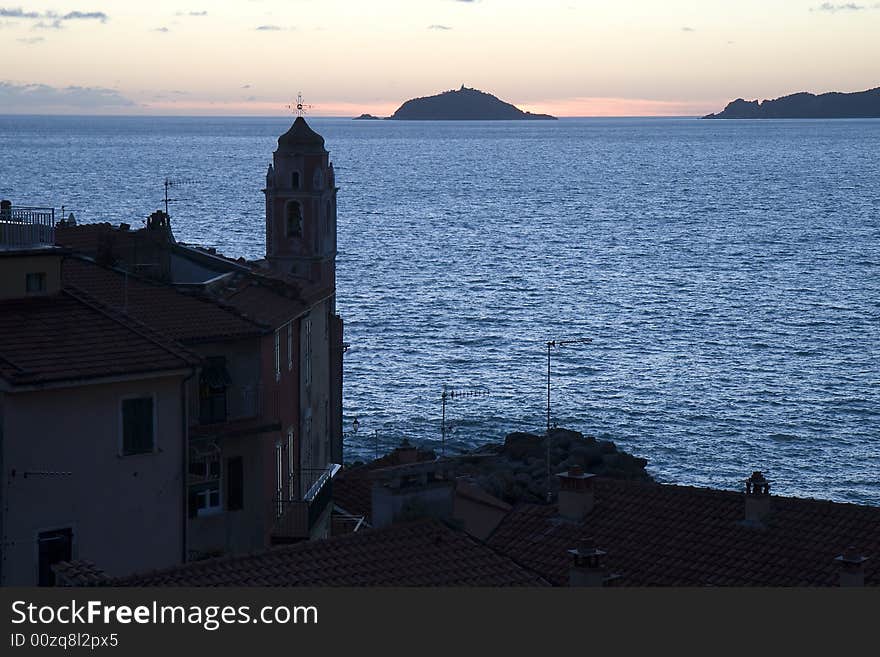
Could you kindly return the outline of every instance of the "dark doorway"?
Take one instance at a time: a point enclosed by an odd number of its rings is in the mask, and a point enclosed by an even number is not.
[[[55,586],[56,578],[51,566],[62,561],[70,561],[72,557],[72,541],[73,533],[71,528],[40,532],[38,539],[39,568],[38,581],[38,586]]]

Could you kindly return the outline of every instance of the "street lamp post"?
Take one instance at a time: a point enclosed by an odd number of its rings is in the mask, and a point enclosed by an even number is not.
[[[360,425],[359,421],[356,416],[353,421],[351,431],[347,432],[343,431],[342,434],[343,439],[354,437],[358,432]]]
[[[550,441],[551,419],[551,349],[566,346],[592,343],[592,338],[576,338],[567,340],[551,340],[546,342],[547,356],[547,382],[546,386],[547,392],[546,419],[546,435],[545,439],[546,443],[547,481],[547,497],[549,502],[551,497],[551,448]]]

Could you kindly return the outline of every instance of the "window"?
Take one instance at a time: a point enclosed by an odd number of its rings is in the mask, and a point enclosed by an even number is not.
[[[283,489],[283,449],[280,441],[275,444],[275,476],[276,490],[275,494],[276,504],[276,514],[279,518],[284,512],[284,507],[282,502],[284,498]]]
[[[191,449],[188,469],[190,486],[189,501],[189,517],[200,517],[217,514],[222,510],[220,504],[221,468],[220,449],[215,445],[204,445]]]
[[[42,532],[38,536],[38,586],[54,586],[56,582],[55,574],[51,565],[64,561],[72,561],[72,547],[73,533],[71,528]]]
[[[152,397],[141,398],[123,399],[122,404],[122,452],[124,456],[154,452],[154,401]]]
[[[220,462],[219,453],[215,451],[204,453],[194,453],[190,459],[189,468],[189,473],[191,476],[191,480],[202,482],[215,480],[219,480],[220,476]]]
[[[227,386],[232,382],[227,370],[225,356],[218,357],[208,357],[201,373],[199,393],[200,424],[207,424],[225,422],[227,418]]]
[[[288,367],[288,371],[292,371],[293,365],[293,326],[292,322],[287,325],[287,345]]]
[[[300,186],[300,173],[296,171],[291,173],[291,185],[292,189],[298,189]]]
[[[243,469],[243,457],[234,457],[227,459],[227,510],[239,510],[243,509],[243,499],[244,495],[243,478],[244,474]]]
[[[217,514],[222,511],[220,503],[220,489],[219,481],[217,485],[200,488],[194,490],[195,500],[195,508],[196,516],[203,517]]]
[[[26,294],[38,294],[46,292],[46,288],[47,274],[44,272],[35,272],[31,273],[27,273],[25,278]]]
[[[303,329],[304,352],[302,360],[302,366],[305,387],[311,386],[311,319],[307,318],[303,320]]]
[[[299,237],[302,233],[302,225],[303,221],[301,205],[295,201],[289,201],[286,207],[286,237]]]
[[[276,382],[279,382],[281,377],[280,356],[280,330],[276,329],[274,336],[274,358],[275,378]]]
[[[294,471],[295,465],[294,442],[294,433],[293,428],[289,428],[287,435],[287,462],[288,478],[287,487],[289,499],[296,499],[296,492],[294,486],[295,482]]]

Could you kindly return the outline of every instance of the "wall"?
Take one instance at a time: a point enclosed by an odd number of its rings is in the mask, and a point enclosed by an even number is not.
[[[59,255],[11,255],[4,254],[0,250],[0,299],[30,296],[26,292],[26,273],[43,272],[47,273],[45,294],[53,294],[58,292],[60,288],[61,268],[61,259]]]
[[[34,585],[37,581],[37,540],[38,532],[69,527],[73,529],[73,559],[88,559],[113,576],[175,565],[181,562],[183,547],[183,482],[181,376],[4,395],[3,406],[3,497],[5,504],[5,547],[3,553],[3,585]],[[121,399],[125,397],[155,395],[154,412],[157,451],[148,454],[121,457]],[[23,477],[26,471],[67,472],[71,474]]]
[[[295,426],[297,410],[295,399],[296,376],[288,368],[287,336],[286,327],[281,330],[280,341],[281,381],[275,379],[274,332],[251,340],[207,344],[194,347],[201,356],[224,356],[231,381],[227,395],[227,406],[232,414],[235,396],[252,384],[260,384],[262,400],[258,408],[259,414],[253,423],[254,427],[278,424],[282,429],[242,435],[230,434],[228,425],[218,425],[214,437],[221,451],[221,474],[220,489],[222,510],[214,515],[190,518],[188,548],[193,553],[240,553],[263,549],[269,545],[269,513],[275,490],[274,451],[276,442],[286,435],[286,427]],[[230,511],[227,506],[228,479],[227,460],[238,456],[242,457],[244,473],[243,509]],[[199,423],[198,381],[194,381],[191,387],[190,419],[193,426]],[[293,344],[296,348],[297,338],[294,334]]]
[[[319,470],[323,470],[333,459],[333,426],[336,415],[335,400],[331,392],[331,384],[336,378],[331,366],[330,349],[332,333],[328,311],[332,306],[332,299],[313,305],[305,319],[300,320],[300,351],[303,361],[309,356],[311,363],[311,385],[306,386],[305,363],[300,372],[300,457],[305,481],[314,480]],[[309,337],[303,327],[306,320],[311,321],[311,347],[307,344]],[[310,429],[308,419],[311,418]]]

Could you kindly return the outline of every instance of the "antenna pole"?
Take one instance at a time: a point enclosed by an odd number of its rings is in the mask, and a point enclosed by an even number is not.
[[[569,340],[551,340],[546,342],[547,354],[547,384],[546,433],[545,437],[546,447],[547,487],[547,500],[551,502],[552,494],[551,479],[552,475],[551,470],[551,443],[550,439],[551,425],[551,349],[568,345],[584,344],[588,344],[592,342],[592,338],[578,338]]]
[[[446,414],[447,392],[446,386],[445,385],[441,396],[442,404],[441,434],[441,457],[445,456],[445,447],[446,427],[445,418]]]

